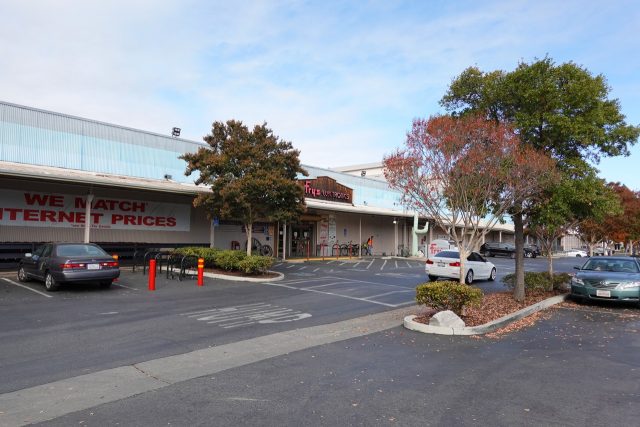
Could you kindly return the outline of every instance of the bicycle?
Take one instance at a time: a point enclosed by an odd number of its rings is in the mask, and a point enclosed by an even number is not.
[[[267,244],[262,244],[258,239],[254,238],[252,238],[252,255],[254,252],[257,253],[263,256],[269,256],[269,257],[273,256],[273,250],[271,246]],[[246,251],[248,245],[248,241],[246,242],[245,243],[245,249]]]

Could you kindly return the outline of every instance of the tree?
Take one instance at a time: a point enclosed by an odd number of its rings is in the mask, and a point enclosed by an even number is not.
[[[561,175],[560,179],[547,188],[528,211],[528,220],[529,230],[536,236],[548,258],[548,275],[553,276],[553,264],[552,251],[554,242],[570,232],[581,230],[580,225],[586,226],[593,222],[601,222],[609,215],[615,215],[618,211],[618,202],[617,197],[606,184],[604,180],[597,177],[597,172],[594,168],[588,167],[581,171],[580,176]]]
[[[428,120],[414,119],[412,130],[407,136],[405,147],[384,158],[385,176],[390,186],[402,192],[403,204],[434,219],[443,230],[448,230],[449,237],[456,242],[460,252],[460,283],[465,282],[464,264],[468,255],[479,243],[483,236],[500,221],[509,208],[535,191],[554,169],[553,160],[529,147],[523,146],[510,127],[475,116],[456,118],[449,116],[435,116]]]
[[[441,103],[449,112],[459,115],[481,114],[492,120],[510,122],[525,144],[542,151],[553,157],[563,172],[570,174],[574,167],[582,168],[589,161],[597,162],[603,156],[629,155],[628,147],[636,142],[640,133],[640,128],[626,124],[618,100],[607,98],[610,90],[603,75],[593,76],[588,70],[571,62],[557,65],[550,58],[546,57],[531,63],[520,63],[513,72],[496,71],[485,73],[474,67],[468,68],[453,80]],[[523,266],[524,220],[527,215],[527,203],[512,210],[515,233],[516,253],[516,284],[513,296],[521,302],[524,298],[524,271]]]
[[[610,239],[619,242],[624,242],[628,252],[632,254],[635,243],[640,239],[640,192],[633,191],[624,185],[619,183],[612,183],[608,185],[618,196],[623,211],[604,220],[604,225],[607,230]]]
[[[292,220],[304,212],[304,197],[302,188],[295,181],[299,173],[307,177],[307,172],[300,165],[298,150],[294,150],[290,142],[282,141],[264,124],[255,126],[252,132],[240,121],[230,120],[225,123],[213,122],[211,134],[204,137],[204,141],[210,146],[200,148],[197,152],[184,154],[181,158],[187,161],[186,176],[199,171],[195,184],[206,184],[211,186],[212,193],[196,196],[193,205],[205,207],[211,216],[240,220],[244,224],[247,236],[247,254],[251,255],[252,241],[252,224],[259,220]]]

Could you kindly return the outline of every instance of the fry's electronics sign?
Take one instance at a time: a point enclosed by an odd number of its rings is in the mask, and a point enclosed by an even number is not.
[[[0,225],[13,226],[83,228],[85,223],[86,196],[79,196],[8,190],[0,190]],[[95,229],[112,229],[161,231],[190,231],[190,206],[170,203],[163,203],[121,199],[103,198],[95,196],[91,205],[90,221],[91,227]]]

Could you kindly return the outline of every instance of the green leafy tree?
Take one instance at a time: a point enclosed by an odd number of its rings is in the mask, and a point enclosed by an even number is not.
[[[603,75],[592,75],[588,70],[571,62],[557,65],[550,58],[546,57],[529,63],[520,63],[514,71],[508,72],[499,70],[486,73],[475,67],[468,68],[453,80],[440,104],[450,112],[457,115],[482,114],[489,119],[511,123],[525,143],[548,154],[556,160],[560,169],[570,177],[575,168],[582,169],[589,161],[598,162],[602,156],[629,155],[629,146],[635,144],[640,133],[640,128],[626,123],[617,99],[608,99],[610,89]],[[512,214],[515,232],[516,254],[516,285],[513,293],[516,300],[523,301],[525,296],[523,260],[524,224],[528,208],[533,204],[525,202],[514,207]]]
[[[590,167],[582,171],[580,176],[561,175],[560,179],[548,187],[528,211],[529,232],[534,234],[548,258],[548,275],[553,278],[553,266],[552,249],[555,241],[571,232],[577,232],[581,235],[593,223],[602,224],[606,217],[619,213],[619,204],[617,195],[606,185],[605,181],[597,177],[596,170]],[[590,234],[583,235],[591,241],[597,236],[596,228],[590,227]]]
[[[248,242],[252,242],[252,225],[257,221],[293,220],[304,212],[304,196],[302,188],[295,181],[299,173],[307,177],[307,172],[302,168],[299,159],[299,151],[294,149],[291,143],[279,139],[265,124],[256,125],[251,132],[241,121],[230,120],[225,123],[214,121],[211,133],[203,138],[210,147],[202,147],[195,153],[188,153],[180,157],[187,161],[186,176],[197,171],[199,175],[195,182],[211,186],[211,193],[197,196],[193,205],[205,207],[211,216],[242,221],[245,227]],[[252,244],[247,244],[247,254],[251,255]]]

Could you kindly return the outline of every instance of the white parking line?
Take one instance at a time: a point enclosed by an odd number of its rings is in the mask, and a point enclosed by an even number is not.
[[[366,268],[369,269],[374,262],[374,260],[372,260],[368,265]]]
[[[316,268],[312,271],[315,272],[319,270],[319,268]]]
[[[306,266],[302,266],[298,269],[301,270],[303,270],[307,268]]]
[[[395,268],[397,269],[398,268],[398,264],[397,260],[393,262],[395,262]]]
[[[405,262],[410,269],[412,266],[408,261],[405,261]]]
[[[380,266],[380,270],[384,270],[383,269],[387,262],[387,260],[384,260],[384,261],[381,267]]]
[[[118,286],[120,287],[129,289],[138,291],[140,289],[135,288],[120,284],[121,283],[113,283],[113,286]]]
[[[52,295],[47,294],[36,290],[29,287],[13,281],[14,280],[6,279],[8,278],[3,278],[3,280],[14,285],[18,286],[36,293],[49,298],[52,298]]]
[[[396,291],[392,291],[380,294],[375,295],[368,297],[363,298],[365,299],[371,299],[383,296],[399,293],[412,293],[416,291],[412,289],[410,290]]]

